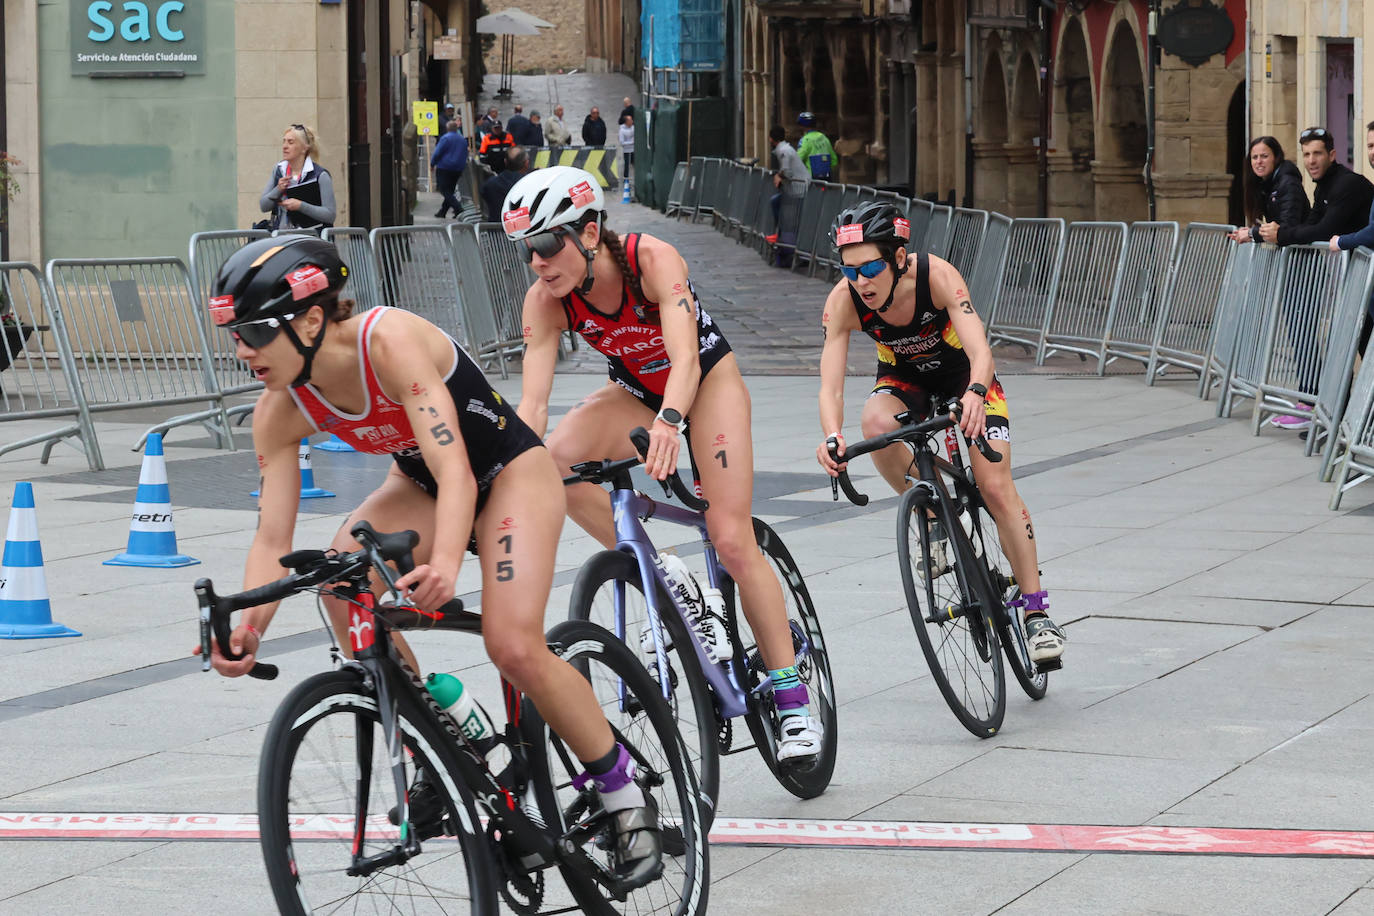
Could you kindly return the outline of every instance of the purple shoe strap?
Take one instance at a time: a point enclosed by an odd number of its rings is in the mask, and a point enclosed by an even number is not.
[[[1045,612],[1048,608],[1048,593],[1045,589],[1037,592],[1026,594],[1024,597],[1024,607],[1029,612]]]
[[[782,710],[792,709],[808,705],[809,697],[805,683],[796,686],[774,690],[774,696],[777,709]]]
[[[573,778],[573,786],[580,791],[590,782],[600,792],[613,792],[623,788],[633,782],[634,771],[633,762],[624,746],[618,743],[617,747],[619,752],[616,763],[608,772],[598,775],[585,772]]]

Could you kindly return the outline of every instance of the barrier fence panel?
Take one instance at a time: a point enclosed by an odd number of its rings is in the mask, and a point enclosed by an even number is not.
[[[481,230],[477,224],[450,224],[446,226],[459,282],[459,293],[465,325],[468,329],[466,348],[471,356],[485,367],[489,367],[493,359],[497,361],[503,378],[508,376],[503,357],[509,347],[508,330],[503,331],[496,306],[497,298],[490,285],[482,249]],[[480,224],[486,226],[500,224]]]
[[[1334,485],[1329,505],[1332,510],[1338,510],[1344,493],[1355,486],[1374,478],[1374,351],[1367,349],[1350,392],[1350,398],[1339,421],[1332,443],[1327,449],[1323,469],[1323,479],[1331,479],[1334,471]],[[1353,262],[1350,269],[1355,270]]]
[[[692,216],[692,222],[696,223],[701,215],[713,216],[723,197],[721,187],[723,183],[724,171],[722,160],[717,158],[707,158],[704,163],[698,201],[696,208]]]
[[[749,192],[751,185],[752,169],[737,163],[731,163],[733,170],[729,187],[729,199],[725,203],[723,225],[718,220],[718,227],[728,236],[739,237],[741,227],[750,197]]]
[[[766,259],[772,259],[776,253],[779,266],[795,268],[798,260],[796,253],[803,235],[814,220],[814,214],[819,212],[822,192],[819,187],[813,187],[813,182],[784,184],[780,200],[776,226],[771,223],[772,193],[768,191],[760,191],[768,197],[767,207],[760,207],[760,226],[772,226],[771,230],[762,228],[761,251]],[[766,240],[766,236],[776,232],[777,240],[770,246]]]
[[[1337,428],[1349,394],[1352,371],[1357,353],[1359,333],[1374,284],[1374,260],[1369,249],[1361,248],[1350,252],[1347,258],[1336,301],[1331,308],[1331,319],[1328,325],[1312,329],[1323,355],[1318,383],[1318,396],[1313,409],[1313,426],[1307,437],[1306,454],[1311,456],[1320,445],[1326,446],[1321,479],[1329,479],[1330,457],[1335,450],[1334,444]]]
[[[70,423],[0,445],[0,455],[33,445],[43,444],[41,463],[46,464],[54,444],[74,436],[80,439],[91,470],[102,470],[103,460],[78,375],[75,371],[63,316],[45,278],[34,264],[23,262],[0,262],[0,347],[0,422],[72,418]]]
[[[833,280],[838,273],[839,253],[832,243],[832,235],[833,223],[840,212],[853,209],[866,200],[865,188],[855,185],[836,185],[840,192],[838,196],[838,205],[832,211],[822,208],[818,230],[822,237],[813,251],[809,276],[815,276],[819,267],[824,267],[825,273],[822,278],[828,281]]]
[[[1096,374],[1103,375],[1106,360],[1105,337],[1120,293],[1119,281],[1125,261],[1127,232],[1126,223],[1082,221],[1069,224],[1059,279],[1054,293],[1047,306],[1036,361],[1041,366],[1048,356],[1061,351],[1096,357]]]
[[[993,304],[1006,260],[1008,240],[1013,220],[1002,213],[990,213],[979,249],[979,255],[970,275],[965,275],[972,302],[986,325],[990,325]]]
[[[1042,219],[1019,218],[1012,221],[1008,239],[1006,260],[998,282],[989,325],[990,341],[1018,342],[1031,349],[1039,347],[1049,303],[1054,296],[1064,252],[1065,222],[1060,218]]]
[[[748,168],[740,190],[741,203],[737,219],[734,226],[736,240],[741,244],[748,244],[751,238],[754,225],[757,219],[757,212],[760,205],[758,190],[760,186],[760,176],[766,173],[762,169]]]
[[[341,227],[325,229],[321,236],[336,245],[344,262],[348,266],[349,274],[342,292],[342,296],[351,297],[357,302],[356,313],[368,311],[382,304],[378,275],[377,261],[372,246],[368,230],[355,227]]]
[[[927,243],[927,238],[934,210],[934,205],[928,201],[918,198],[909,198],[907,217],[911,225],[911,250],[916,251],[926,251],[930,253]]]
[[[714,185],[704,192],[702,202],[704,210],[707,202],[707,195],[710,195],[710,220],[712,228],[724,232],[724,226],[727,222],[727,209],[732,199],[732,191],[740,166],[732,159],[721,159],[714,178]]]
[[[978,251],[990,217],[987,211],[964,208],[956,208],[953,212],[946,258],[968,282],[976,262]]]
[[[937,204],[932,207],[931,216],[925,237],[925,247],[929,253],[946,260],[948,254],[953,211],[950,206]]]
[[[689,161],[688,177],[680,208],[675,215],[679,217],[688,216],[694,218],[700,200],[702,189],[702,180],[706,161],[705,157],[692,157]]]
[[[1324,341],[1333,328],[1348,338],[1358,334],[1358,317],[1353,319],[1353,327],[1341,327],[1335,312],[1341,300],[1338,294],[1344,265],[1343,257],[1324,242],[1305,246],[1289,246],[1282,251],[1280,273],[1259,347],[1255,375],[1237,380],[1253,390],[1256,402],[1251,420],[1252,430],[1256,435],[1267,416],[1293,414],[1296,404],[1310,410],[1316,406],[1325,350]],[[1344,371],[1348,375],[1354,354],[1351,347]],[[1309,433],[1309,449],[1314,435]]]
[[[167,420],[147,430],[134,449],[140,449],[146,436],[192,422],[203,422],[224,447],[234,448],[229,423],[204,327],[187,267],[177,258],[139,259],[59,259],[48,262],[46,275],[66,327],[80,387],[91,413],[129,408],[204,403],[206,409]]]
[[[832,196],[838,198],[838,188],[832,195],[830,183],[812,180],[807,186],[800,212],[791,266],[792,271],[797,271],[803,262],[809,263],[815,248],[817,236],[823,236],[825,231],[820,226],[821,213]]]
[[[189,272],[196,295],[195,307],[209,345],[222,396],[261,390],[263,385],[236,356],[236,345],[228,331],[214,325],[210,319],[208,304],[214,281],[224,263],[231,255],[248,242],[271,236],[266,230],[249,230],[201,231],[192,235],[189,242]],[[230,416],[252,412],[252,403],[229,409]]]
[[[480,247],[480,256],[491,298],[492,312],[495,317],[495,352],[500,353],[500,367],[503,378],[507,377],[506,357],[520,353],[523,346],[523,328],[522,317],[524,298],[535,277],[518,250],[517,244],[507,237],[501,223],[482,223],[478,230],[477,237]]]
[[[1256,398],[1263,354],[1263,342],[1267,336],[1273,310],[1272,306],[1287,249],[1282,250],[1263,244],[1254,254],[1245,281],[1246,287],[1238,308],[1229,307],[1220,317],[1212,362],[1217,367],[1208,369],[1207,384],[1216,377],[1219,393],[1218,416],[1229,417],[1238,398]]]
[[[675,167],[667,198],[665,216],[676,216],[681,212],[688,179],[689,164],[685,162],[678,162]]]
[[[809,259],[808,276],[815,276],[817,265],[825,259],[831,259],[835,255],[831,230],[832,225],[844,206],[844,186],[833,183],[823,183],[825,191],[817,217],[811,247],[804,250]]]
[[[1126,258],[1118,282],[1120,287],[1105,335],[1106,364],[1123,357],[1148,364],[1152,341],[1179,234],[1178,223],[1170,221],[1153,222],[1139,221],[1130,225],[1126,246]]]
[[[772,173],[765,169],[757,169],[750,193],[754,200],[750,210],[752,217],[744,228],[744,243],[756,249],[762,248],[765,237],[774,233],[779,233],[779,243],[782,239],[779,226],[775,225],[774,215],[772,207],[772,198],[775,193],[782,193],[782,189],[774,187]],[[801,200],[805,192],[805,184],[798,189],[800,193],[792,193],[794,217],[799,216]],[[792,242],[795,243],[795,221],[792,225]],[[780,210],[783,202],[780,198]]]
[[[466,348],[472,351],[474,346],[464,319],[457,272],[446,226],[431,225],[406,227],[381,227],[371,230],[371,243],[377,258],[382,302],[413,311],[451,334]]]
[[[1244,295],[1245,265],[1233,265],[1232,251],[1238,247],[1227,236],[1233,227],[1215,224],[1193,223],[1185,227],[1177,256],[1168,277],[1158,319],[1153,332],[1146,378],[1150,386],[1172,366],[1190,370],[1204,377],[1214,345],[1217,319],[1225,283],[1232,282],[1231,295]],[[1238,274],[1238,279],[1229,279],[1233,272]],[[1246,266],[1249,261],[1248,253],[1244,259]]]

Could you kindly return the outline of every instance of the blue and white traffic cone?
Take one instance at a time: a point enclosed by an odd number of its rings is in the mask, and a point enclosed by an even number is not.
[[[631,203],[631,188],[630,179],[627,175],[623,181],[622,204],[627,204]]]
[[[320,450],[336,452],[356,452],[356,449],[348,443],[340,439],[337,435],[331,434],[330,438],[326,441],[319,444],[314,447]]]
[[[45,578],[41,548],[38,533],[32,483],[19,481],[16,485],[0,569],[0,639],[24,639],[81,636],[79,632],[52,621],[50,602]]]
[[[298,453],[299,467],[301,482],[300,498],[312,498],[335,497],[335,493],[316,487],[314,480],[308,439],[304,438],[300,441]],[[249,495],[256,497],[260,495],[260,491],[255,490]]]
[[[200,564],[198,559],[178,553],[161,434],[150,434],[146,443],[126,551],[104,562],[105,565],[169,568]]]

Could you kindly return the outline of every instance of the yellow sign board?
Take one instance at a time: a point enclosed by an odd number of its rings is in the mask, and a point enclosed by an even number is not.
[[[435,136],[440,134],[438,106],[438,102],[432,101],[418,101],[412,101],[412,117],[419,134]]]

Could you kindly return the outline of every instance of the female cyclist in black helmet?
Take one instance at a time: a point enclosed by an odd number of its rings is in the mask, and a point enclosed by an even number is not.
[[[1023,592],[1022,603],[1032,660],[1044,664],[1060,658],[1065,637],[1047,616],[1047,593],[1041,589],[1033,527],[1028,512],[1011,478],[1009,412],[983,325],[970,300],[964,279],[950,263],[926,253],[908,256],[909,224],[894,205],[873,201],[843,210],[832,225],[831,238],[840,252],[844,277],[827,296],[821,325],[825,339],[821,362],[820,420],[824,435],[837,437],[843,451],[844,382],[850,333],[860,329],[877,343],[877,379],[860,418],[863,438],[897,430],[896,415],[905,411],[925,417],[932,397],[962,400],[960,428],[969,440],[983,434],[1005,460],[993,464],[975,450],[969,450],[977,485],[997,523],[1001,542]],[[909,449],[897,443],[872,455],[882,475],[899,494],[908,487]],[[933,576],[948,569],[944,541],[932,543]],[[824,441],[817,449],[818,462],[834,477],[840,472]]]
[[[397,581],[421,610],[434,610],[454,596],[456,578],[471,534],[479,548],[484,606],[483,636],[489,656],[507,680],[523,691],[584,763],[618,829],[617,868],[632,886],[652,881],[662,867],[657,819],[636,782],[629,755],[615,739],[587,680],[546,648],[544,616],[564,514],[563,485],[547,449],[489,384],[468,354],[441,329],[404,309],[378,308],[350,317],[353,301],[339,298],[348,271],[333,244],[304,236],[252,241],[228,259],[216,278],[209,306],[213,321],[234,335],[237,355],[265,386],[254,410],[253,435],[261,475],[258,528],[247,556],[244,587],[255,588],[282,576],[278,558],[291,551],[299,497],[298,442],[316,432],[332,432],[362,452],[392,455],[394,463],[381,485],[351,514],[331,544],[339,552],[359,549],[347,532],[363,518],[380,531],[413,529],[420,534],[415,568]],[[234,678],[248,672],[277,607],[275,603],[248,609],[231,637],[231,649],[248,654],[232,662],[214,648],[213,665],[220,673]],[[341,645],[349,646],[346,602],[324,598]],[[418,778],[412,793],[422,818],[425,792]],[[418,673],[413,655],[398,635],[395,642]]]

